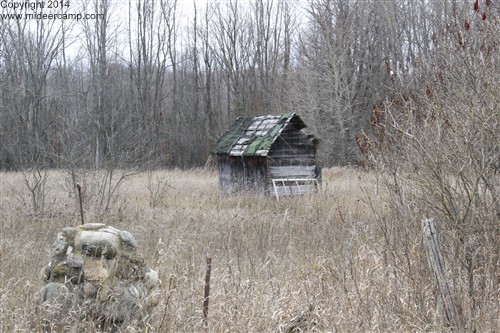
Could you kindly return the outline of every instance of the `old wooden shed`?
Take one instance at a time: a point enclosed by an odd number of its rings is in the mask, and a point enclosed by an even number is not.
[[[308,193],[318,188],[321,175],[321,168],[317,165],[316,153],[318,141],[314,136],[305,132],[306,126],[299,116],[293,113],[289,113],[281,115],[253,116],[239,117],[217,142],[212,152],[217,156],[219,175],[219,182],[221,190],[227,193],[249,190],[278,196]]]

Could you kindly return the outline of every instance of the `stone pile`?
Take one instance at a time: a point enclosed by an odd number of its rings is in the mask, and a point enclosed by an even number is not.
[[[130,232],[121,230],[99,223],[89,223],[76,227],[66,227],[61,230],[51,248],[52,261],[41,271],[46,284],[39,292],[41,309],[43,313],[44,331],[59,330],[55,328],[57,323],[69,323],[72,319],[75,323],[94,322],[99,329],[112,331],[133,323],[145,323],[151,315],[153,309],[158,301],[158,274],[149,267],[138,249],[136,241]],[[73,328],[74,332],[83,330],[75,324]]]

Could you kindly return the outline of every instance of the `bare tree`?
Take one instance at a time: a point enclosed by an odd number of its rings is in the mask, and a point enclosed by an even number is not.
[[[242,4],[235,1],[228,1],[223,4],[219,3],[217,9],[217,17],[214,23],[214,33],[216,40],[217,60],[224,76],[224,83],[226,90],[225,100],[226,104],[222,114],[223,118],[230,119],[235,116],[244,114],[251,111],[246,109],[248,95],[246,94],[249,86],[249,74],[252,64],[252,49],[253,27],[248,13],[242,8]]]
[[[252,20],[254,24],[253,42],[252,47],[254,51],[253,59],[253,67],[255,67],[254,78],[254,90],[250,106],[255,113],[269,113],[269,110],[283,110],[283,97],[286,85],[286,76],[290,64],[292,36],[296,30],[296,24],[293,9],[287,1],[260,1],[253,2],[252,9]]]
[[[17,141],[15,146],[11,147],[16,158],[17,167],[47,166],[50,162],[45,151],[47,144],[50,121],[47,116],[48,111],[47,104],[47,86],[48,76],[54,61],[62,48],[64,27],[57,21],[51,21],[37,20],[33,22],[22,20],[2,21],[4,38],[2,38],[4,52],[3,57],[5,68],[4,78],[11,83],[9,91],[6,91],[7,112],[13,116],[9,119],[13,129],[17,130],[16,134],[12,136]]]
[[[3,20],[0,24],[0,31],[2,35],[0,61],[3,66],[2,81],[9,84],[2,89],[2,112],[3,116],[2,151],[7,153],[13,167],[23,170],[24,182],[30,192],[32,206],[35,211],[43,211],[45,207],[47,168],[54,166],[54,157],[51,151],[51,137],[53,133],[53,114],[49,108],[49,102],[52,92],[48,91],[49,74],[52,68],[54,61],[63,47],[65,26],[56,20],[50,21],[40,20],[30,21],[25,18],[13,20]]]
[[[111,1],[108,0],[100,1],[95,0],[90,3],[86,3],[85,7],[91,12],[99,13],[103,15],[102,19],[90,21],[84,21],[85,45],[88,57],[88,64],[90,72],[92,85],[92,109],[94,114],[95,128],[94,140],[95,164],[96,169],[102,167],[110,157],[110,143],[109,141],[112,136],[110,122],[110,107],[109,94],[107,89],[109,86],[109,62],[108,55],[111,42],[110,43],[111,34],[110,17]]]
[[[164,84],[166,75],[168,55],[169,31],[168,26],[172,18],[163,16],[165,14],[170,15],[167,6],[171,5],[166,2],[145,1],[136,1],[135,6],[129,3],[129,28],[130,58],[129,67],[134,109],[134,113],[138,119],[137,138],[141,141],[136,144],[145,148],[140,159],[147,158],[149,164],[161,160],[165,151],[160,150],[165,139],[164,131],[165,125],[165,97]],[[135,23],[131,20],[135,16]]]

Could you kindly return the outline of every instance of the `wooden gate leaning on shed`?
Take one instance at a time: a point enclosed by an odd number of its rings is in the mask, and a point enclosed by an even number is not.
[[[216,143],[213,152],[217,156],[219,172],[219,182],[221,190],[227,193],[232,193],[249,190],[267,194],[273,194],[277,196],[303,194],[317,190],[321,176],[321,168],[317,165],[316,154],[318,140],[312,135],[308,134],[303,130],[306,126],[299,116],[293,113],[279,115],[239,117],[230,128]]]

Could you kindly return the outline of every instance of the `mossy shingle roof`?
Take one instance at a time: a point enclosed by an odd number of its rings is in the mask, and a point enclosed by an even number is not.
[[[300,118],[295,113],[288,113],[280,115],[255,116],[238,117],[230,128],[217,142],[212,152],[216,154],[225,154],[231,156],[266,156],[272,144],[281,133],[282,129],[293,120],[300,129],[306,127]]]

